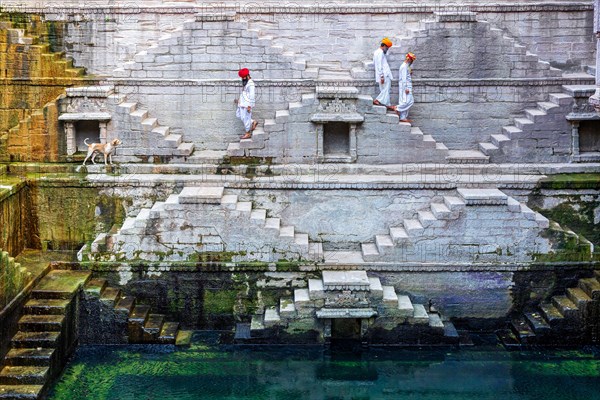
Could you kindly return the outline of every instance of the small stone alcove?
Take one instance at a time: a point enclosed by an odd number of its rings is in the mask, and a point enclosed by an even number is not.
[[[109,113],[95,112],[91,113],[65,113],[60,116],[58,120],[63,121],[66,139],[67,155],[72,155],[79,151],[87,151],[87,147],[83,141],[87,138],[89,143],[105,143],[107,136],[107,124],[111,117]]]
[[[600,120],[589,120],[587,121],[581,121],[579,124],[579,149],[580,153],[600,153]]]
[[[566,117],[571,124],[572,132],[572,161],[577,162],[595,162],[600,161],[600,116],[595,110],[589,99],[595,92],[595,87],[583,86],[568,86],[569,93],[574,97],[574,102],[572,110]]]

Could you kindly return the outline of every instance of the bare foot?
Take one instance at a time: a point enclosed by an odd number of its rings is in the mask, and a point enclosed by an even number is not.
[[[373,104],[376,105],[381,105],[381,104],[378,100],[374,99],[376,100],[373,100]]]
[[[399,121],[401,122],[410,123],[414,122],[412,120],[408,119],[403,119],[401,120]]]
[[[255,130],[258,125],[258,121],[254,120],[252,122],[251,130],[250,130],[251,132]]]
[[[240,138],[243,140],[246,139],[250,139],[252,136],[250,132],[248,132]]]

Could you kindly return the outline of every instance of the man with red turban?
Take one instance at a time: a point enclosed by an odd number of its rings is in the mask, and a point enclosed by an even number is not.
[[[414,103],[412,80],[412,71],[411,67],[416,58],[414,54],[410,52],[406,54],[405,60],[399,69],[399,103],[397,107],[395,107],[401,122],[411,122],[408,118],[408,112]]]
[[[385,37],[381,42],[380,47],[374,52],[373,61],[375,69],[375,80],[379,85],[380,92],[376,99],[372,103],[376,105],[385,105],[388,109],[392,109],[390,97],[391,84],[393,77],[386,56],[387,52],[392,46],[392,41]]]
[[[253,81],[247,68],[239,69],[238,75],[242,80],[243,88],[239,98],[237,101],[237,108],[236,115],[243,122],[245,129],[245,133],[240,139],[247,139],[251,138],[252,134],[259,122],[252,119],[252,109],[255,104],[255,86]]]

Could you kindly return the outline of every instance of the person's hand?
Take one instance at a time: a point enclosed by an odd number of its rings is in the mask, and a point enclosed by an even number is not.
[[[406,89],[405,92],[406,94],[410,94],[410,90],[408,89]]]
[[[251,106],[247,106],[247,111],[250,112],[251,112]]]
[[[238,104],[238,99],[234,99],[233,102],[234,104]]]
[[[380,79],[380,83],[383,84],[384,84],[385,80],[384,77],[381,77]]]

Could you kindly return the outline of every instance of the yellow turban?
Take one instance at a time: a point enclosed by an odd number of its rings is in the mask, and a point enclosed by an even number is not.
[[[415,54],[409,52],[409,53],[406,54],[406,57],[411,59],[411,61],[415,61],[416,59],[416,55],[413,55]]]
[[[381,43],[385,45],[389,48],[392,47],[392,43],[391,40],[386,37],[381,40]]]

